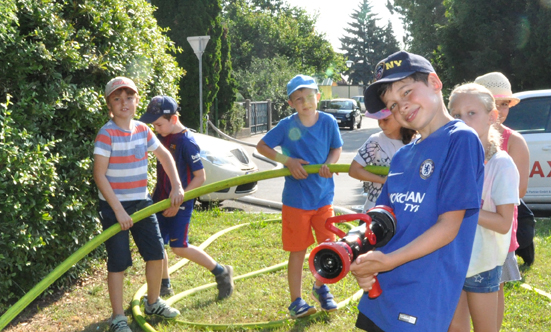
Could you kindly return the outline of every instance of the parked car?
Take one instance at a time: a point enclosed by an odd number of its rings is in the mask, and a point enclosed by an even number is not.
[[[202,185],[207,185],[219,181],[259,171],[257,165],[253,162],[248,154],[242,147],[235,143],[214,137],[198,133],[194,133],[194,137],[201,150],[200,155],[206,174],[206,182]],[[257,182],[247,183],[200,196],[198,200],[202,202],[220,201],[242,197],[255,193],[258,188]]]
[[[353,99],[340,98],[336,99],[333,99],[328,102],[323,100],[320,104],[321,111],[331,114],[335,117],[340,127],[349,127],[352,131],[356,128],[361,128],[362,120],[362,114],[358,105],[357,101]]]
[[[524,200],[531,208],[538,210],[542,209],[551,211],[551,89],[547,90],[540,90],[520,92],[512,95],[522,100],[517,105],[510,109],[504,125],[513,129],[522,134],[526,141],[530,152],[530,169],[528,187]]]
[[[366,110],[364,100],[364,96],[352,96],[354,97],[350,97],[358,102],[360,106],[360,109],[363,115],[363,112],[364,114]]]

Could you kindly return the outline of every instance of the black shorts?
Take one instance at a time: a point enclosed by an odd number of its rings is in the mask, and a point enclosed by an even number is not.
[[[136,223],[128,230],[119,232],[107,240],[105,243],[108,255],[107,268],[109,272],[122,272],[132,265],[132,260],[129,241],[129,230],[141,255],[145,261],[163,260],[164,256],[164,247],[156,216],[153,214],[143,219]],[[104,231],[118,222],[115,213],[106,201],[100,200],[99,209],[100,220]],[[130,215],[152,204],[152,200],[149,198],[144,200],[128,201],[121,202],[126,212]]]

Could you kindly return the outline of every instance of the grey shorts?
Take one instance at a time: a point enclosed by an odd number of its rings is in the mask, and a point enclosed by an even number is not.
[[[521,280],[521,277],[516,257],[514,250],[513,252],[509,252],[503,266],[502,274],[500,283],[515,281]]]

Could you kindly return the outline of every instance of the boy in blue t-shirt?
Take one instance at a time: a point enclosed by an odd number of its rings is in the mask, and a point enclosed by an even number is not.
[[[149,102],[146,113],[140,118],[141,122],[153,124],[159,140],[162,144],[172,155],[175,161],[179,178],[184,187],[185,192],[201,186],[207,177],[200,156],[200,150],[191,131],[180,122],[178,112],[180,108],[172,97],[166,96],[156,96]],[[185,202],[179,207],[170,207],[161,213],[157,213],[160,231],[165,245],[170,244],[171,249],[176,255],[190,260],[208,269],[215,277],[219,291],[218,301],[228,297],[233,293],[234,286],[232,266],[228,265],[223,266],[216,262],[213,258],[200,248],[188,243],[188,230],[195,200],[193,199]],[[171,184],[170,180],[161,164],[157,162],[157,181],[153,196],[153,202],[158,202],[167,198],[171,190]],[[161,296],[173,294],[168,273],[168,261],[166,251],[163,263],[163,274],[161,288]]]
[[[307,248],[314,243],[312,227],[315,231],[316,239],[318,243],[328,239],[335,240],[335,235],[324,227],[326,219],[334,215],[332,205],[334,193],[334,182],[330,171],[326,164],[336,163],[340,157],[343,142],[336,121],[332,115],[317,111],[317,104],[321,96],[313,78],[305,75],[297,75],[287,83],[288,103],[297,111],[293,115],[281,120],[276,127],[269,131],[257,145],[257,150],[266,157],[284,164],[291,171],[291,176],[286,176],[282,197],[282,241],[284,250],[289,251],[288,280],[292,304],[288,307],[292,318],[302,317],[315,313],[316,309],[301,298],[303,265]],[[326,311],[336,310],[337,306],[327,286],[316,280],[312,292],[314,299],[320,303],[322,309]],[[302,167],[306,164],[324,164],[318,174],[308,174]],[[278,146],[282,148],[282,155],[273,149]]]
[[[380,62],[376,68],[376,81],[365,90],[364,99],[367,110],[373,114],[387,107],[401,125],[418,131],[421,136],[399,150],[392,160],[388,177],[376,204],[390,206],[396,215],[397,225],[396,233],[389,243],[377,250],[359,256],[350,268],[360,287],[367,291],[373,283],[373,276],[376,272],[383,292],[377,299],[369,299],[365,294],[358,305],[360,311],[356,324],[358,328],[371,332],[390,331],[447,331],[459,299],[469,263],[480,208],[484,171],[484,152],[476,133],[461,121],[453,119],[447,112],[442,95],[442,84],[429,61],[420,56],[401,51],[393,54]]]

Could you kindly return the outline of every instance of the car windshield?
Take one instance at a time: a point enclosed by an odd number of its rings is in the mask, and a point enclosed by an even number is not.
[[[354,102],[350,101],[331,101],[327,108],[332,109],[338,109],[336,110],[343,109],[347,109],[349,110],[353,109],[354,105]]]

